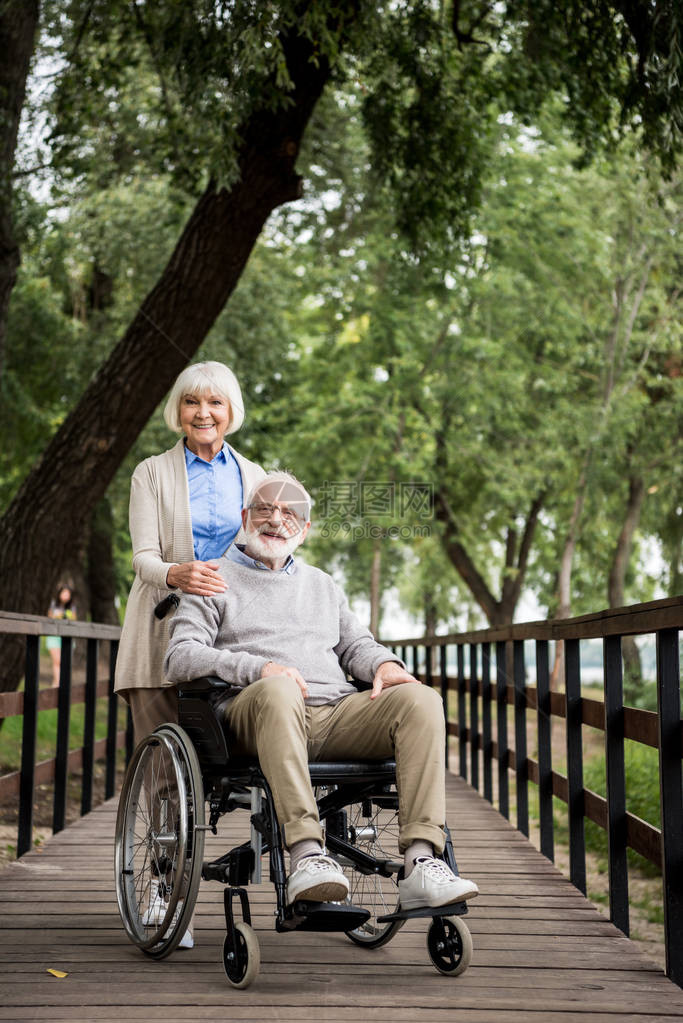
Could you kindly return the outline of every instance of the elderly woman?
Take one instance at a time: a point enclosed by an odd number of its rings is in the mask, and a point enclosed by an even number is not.
[[[129,700],[137,743],[162,722],[177,720],[177,692],[164,676],[162,668],[168,640],[168,617],[160,621],[154,615],[154,607],[174,590],[209,597],[226,589],[215,562],[240,534],[242,508],[249,492],[265,472],[226,443],[224,437],[237,431],[245,418],[239,383],[230,369],[216,361],[189,365],[176,380],[163,413],[169,429],[184,435],[172,449],[139,463],[132,476],[129,517],[135,575],[125,615],[116,668],[115,689]]]

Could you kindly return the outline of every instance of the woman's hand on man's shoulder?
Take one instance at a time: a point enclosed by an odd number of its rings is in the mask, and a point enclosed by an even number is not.
[[[192,561],[170,566],[167,575],[167,585],[172,588],[177,588],[185,593],[209,597],[214,596],[225,591],[228,587],[218,570],[219,566],[218,562]]]

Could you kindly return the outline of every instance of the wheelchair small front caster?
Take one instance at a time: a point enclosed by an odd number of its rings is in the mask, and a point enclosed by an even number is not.
[[[235,925],[236,948],[233,946],[229,936],[225,938],[223,949],[223,964],[228,981],[236,988],[242,989],[247,987],[254,981],[258,974],[260,966],[260,952],[258,939],[252,927],[248,924],[242,922]]]
[[[467,926],[458,916],[450,917],[434,917],[427,934],[427,946],[432,963],[440,973],[454,977],[464,972],[470,963],[473,950],[473,945],[471,935]]]

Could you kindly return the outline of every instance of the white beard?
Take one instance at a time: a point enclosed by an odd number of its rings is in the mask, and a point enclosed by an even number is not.
[[[246,541],[245,550],[247,554],[265,562],[276,560],[284,560],[297,549],[301,541],[301,534],[300,530],[290,537],[283,536],[278,540],[263,534],[257,529],[252,529],[245,530]]]

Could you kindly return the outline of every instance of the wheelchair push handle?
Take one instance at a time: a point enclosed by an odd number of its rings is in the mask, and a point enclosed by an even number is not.
[[[171,593],[160,601],[154,608],[154,614],[157,619],[161,620],[166,617],[170,610],[178,607],[180,600],[176,593]]]

